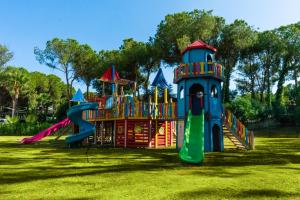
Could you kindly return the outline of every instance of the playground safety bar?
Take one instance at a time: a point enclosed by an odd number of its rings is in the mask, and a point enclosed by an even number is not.
[[[207,75],[213,76],[215,77],[223,80],[224,74],[224,69],[222,65],[217,63],[211,62],[197,62],[193,63],[189,63],[181,64],[174,70],[174,82],[177,82],[179,79],[189,77],[195,77]]]

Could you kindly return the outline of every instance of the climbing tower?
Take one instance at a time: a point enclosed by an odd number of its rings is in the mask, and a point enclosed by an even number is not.
[[[210,46],[202,41],[196,41],[189,45],[182,53],[182,63],[174,71],[174,83],[178,84],[177,91],[177,113],[178,117],[177,128],[177,149],[180,149],[183,143],[185,126],[189,110],[191,110],[193,115],[199,115],[204,111],[204,149],[206,152],[215,151],[223,151],[224,147],[223,141],[222,124],[222,111],[221,88],[221,83],[223,80],[223,67],[215,62],[215,54],[216,50],[214,47]]]

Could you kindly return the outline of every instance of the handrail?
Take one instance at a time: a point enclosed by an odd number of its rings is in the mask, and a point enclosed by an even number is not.
[[[214,62],[196,62],[192,63],[183,63],[176,67],[174,71],[174,82],[175,82],[182,78],[199,76],[208,75],[213,76],[220,79],[223,79],[224,71],[224,69],[222,65]]]
[[[253,144],[252,139],[253,141],[253,135],[246,127],[233,113],[226,109],[225,108],[224,122],[227,128],[230,129],[230,130],[239,141],[248,148],[250,148]]]
[[[158,104],[141,101],[133,100],[131,99],[127,101],[126,99],[122,98],[117,98],[113,104],[111,109],[106,109],[102,106],[103,107],[99,106],[99,109],[95,111],[90,110],[83,112],[83,118],[87,120],[99,120],[122,119],[128,118],[143,119],[165,119],[167,120],[176,119],[177,114],[176,110],[177,106],[175,102],[165,103],[158,103]],[[105,102],[101,102],[101,103],[105,105]]]

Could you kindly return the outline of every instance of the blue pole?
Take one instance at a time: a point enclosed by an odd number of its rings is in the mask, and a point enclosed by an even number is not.
[[[112,83],[113,81],[112,86],[112,95],[114,95],[115,91],[115,85],[114,80],[115,82],[115,76],[114,78],[115,74],[115,67],[116,66],[112,65]]]

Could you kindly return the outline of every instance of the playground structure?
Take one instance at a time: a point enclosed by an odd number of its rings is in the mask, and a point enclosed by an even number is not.
[[[253,144],[253,134],[229,111],[223,109],[221,94],[221,87],[224,71],[223,67],[215,62],[215,55],[216,49],[200,41],[196,41],[187,47],[182,53],[182,62],[174,71],[174,81],[177,85],[177,98],[171,98],[168,94],[168,84],[160,68],[152,83],[153,97],[149,96],[147,100],[139,100],[136,96],[136,82],[120,78],[114,66],[108,68],[99,80],[103,83],[101,97],[91,95],[87,97],[87,103],[80,90],[75,94],[71,101],[78,102],[78,104],[70,108],[67,114],[69,118],[30,138],[26,138],[21,142],[26,143],[35,142],[51,134],[56,130],[67,125],[73,121],[75,134],[67,137],[66,142],[70,147],[80,145],[84,143],[92,143],[96,145],[127,148],[158,148],[176,145],[180,157],[183,161],[191,163],[203,163],[204,152],[217,152],[224,151],[224,139],[225,135],[238,149],[250,149]],[[124,95],[124,86],[129,86],[134,89],[131,95]],[[110,86],[110,95],[105,94],[105,84]]]
[[[112,84],[112,95],[107,95],[103,92],[102,97],[88,97],[89,102],[98,102],[98,110],[92,111],[88,110],[83,113],[83,118],[95,124],[96,128],[96,131],[93,137],[91,137],[89,141],[99,145],[119,147],[145,147],[154,148],[171,146],[175,144],[176,136],[176,103],[172,102],[172,100],[168,101],[168,85],[160,68],[152,84],[154,91],[153,100],[151,95],[147,101],[141,101],[136,97],[134,91],[132,96],[125,96],[123,90],[123,86],[130,84],[134,89],[135,92],[136,83],[125,79],[121,79],[116,71],[114,66],[113,66],[107,70],[100,79],[103,82]],[[159,89],[163,90],[163,96],[164,102],[159,103]],[[103,91],[105,91],[104,86],[103,87]]]

